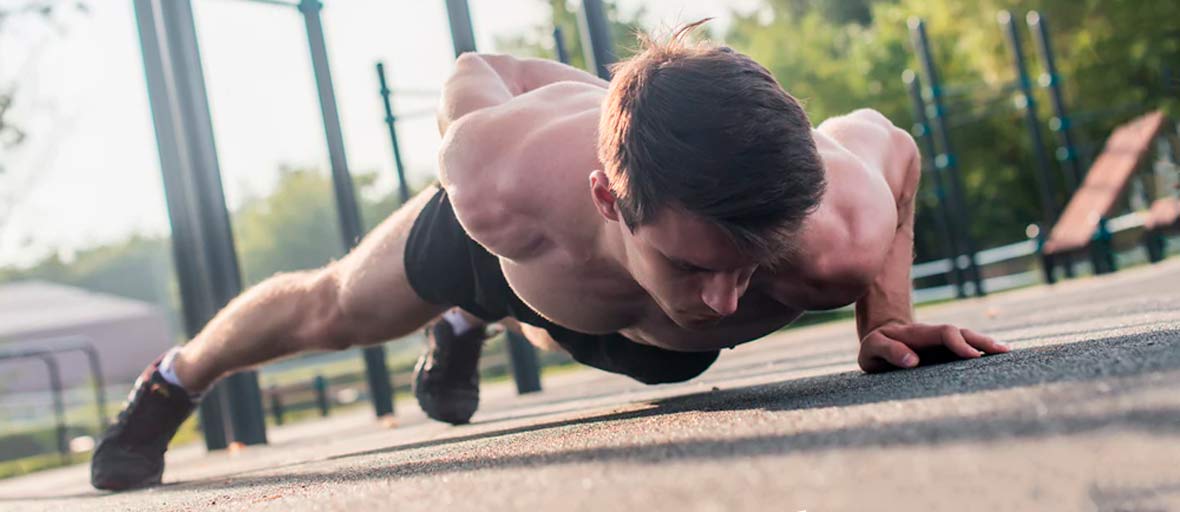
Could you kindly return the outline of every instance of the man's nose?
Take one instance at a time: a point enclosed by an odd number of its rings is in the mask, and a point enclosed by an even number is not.
[[[730,272],[720,272],[709,276],[703,288],[701,296],[703,301],[708,307],[721,316],[727,316],[733,314],[738,309],[738,301],[748,287],[752,273],[745,270],[739,270]]]

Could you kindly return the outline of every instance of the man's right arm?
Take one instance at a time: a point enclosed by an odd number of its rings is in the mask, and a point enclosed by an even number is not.
[[[549,60],[529,58],[522,59],[506,55],[466,53],[459,57],[454,71],[443,87],[441,107],[438,116],[440,133],[445,133],[451,124],[472,112],[506,103],[513,98],[553,83],[570,81],[584,83],[606,88],[610,83],[577,68]]]

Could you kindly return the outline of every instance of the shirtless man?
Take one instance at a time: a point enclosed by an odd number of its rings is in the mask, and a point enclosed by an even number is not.
[[[463,54],[445,86],[439,120],[444,139],[440,158],[442,186],[425,190],[376,228],[349,255],[318,270],[276,275],[232,300],[192,341],[147,368],[118,419],[99,443],[92,461],[92,485],[102,489],[124,489],[160,483],[166,446],[202,391],[226,374],[282,357],[313,350],[338,350],[402,337],[439,317],[451,342],[471,322],[517,319],[532,342],[561,346],[580,362],[650,383],[682,381],[704,372],[723,348],[757,339],[790,323],[806,311],[856,304],[860,368],[869,372],[918,366],[918,349],[941,346],[966,359],[1008,350],[986,336],[952,326],[914,323],[910,299],[914,200],[919,178],[919,155],[911,136],[869,109],[825,121],[813,130],[802,108],[760,64],[728,48],[687,42],[693,24],[618,66],[611,83],[555,62],[491,55]],[[426,361],[422,373],[449,362]]]

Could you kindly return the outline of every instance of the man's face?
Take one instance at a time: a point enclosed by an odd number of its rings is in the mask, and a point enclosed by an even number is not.
[[[672,208],[665,208],[650,221],[636,228],[633,233],[623,227],[632,274],[638,283],[647,291],[666,314],[679,326],[691,329],[708,328],[736,311],[739,298],[744,294],[758,264],[740,251],[720,228],[689,213]]]

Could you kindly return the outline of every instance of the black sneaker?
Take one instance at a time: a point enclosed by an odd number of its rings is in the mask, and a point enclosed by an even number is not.
[[[472,329],[460,336],[456,336],[451,325],[446,320],[439,320],[426,329],[427,347],[415,366],[413,389],[421,409],[431,418],[456,425],[468,423],[479,405],[479,380],[478,363],[486,333],[482,327]]]
[[[91,462],[91,485],[97,489],[118,491],[160,484],[164,465],[164,454],[170,441],[179,427],[192,412],[196,405],[189,397],[187,391],[166,381],[158,371],[159,359],[145,370],[136,382],[123,409],[115,421],[103,434],[94,451]]]

